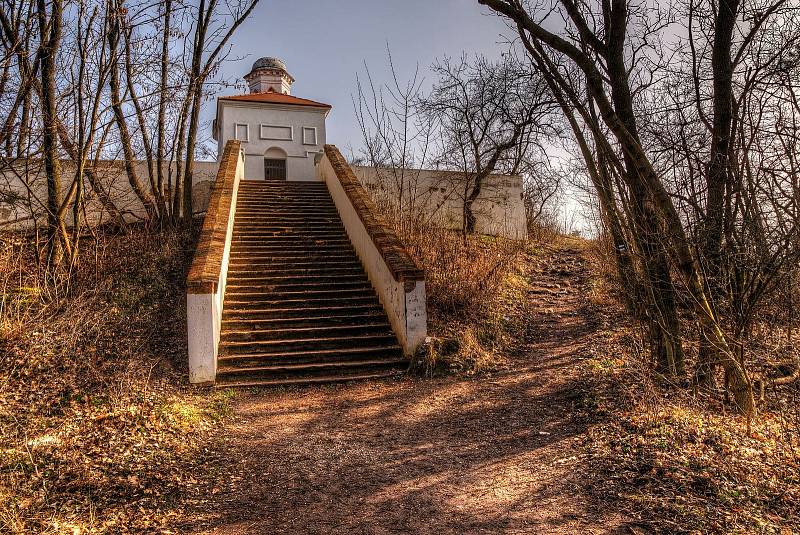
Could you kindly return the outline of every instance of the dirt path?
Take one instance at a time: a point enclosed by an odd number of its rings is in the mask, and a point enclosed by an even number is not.
[[[597,331],[597,315],[586,297],[587,270],[578,250],[553,251],[538,262],[530,297],[533,326],[529,351],[500,374],[475,378],[411,379],[239,395],[234,403],[237,420],[226,428],[224,480],[206,516],[189,528],[188,532],[222,534],[269,533],[627,533],[623,518],[612,511],[599,510],[585,489],[594,476],[582,468],[581,459],[588,442],[586,434],[591,417],[582,409],[584,396],[576,368]]]

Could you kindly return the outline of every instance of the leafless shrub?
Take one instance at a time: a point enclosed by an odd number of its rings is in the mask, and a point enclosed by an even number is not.
[[[465,240],[455,232],[434,227],[424,227],[405,234],[402,238],[411,254],[426,272],[426,287],[429,302],[435,321],[446,321],[452,319],[465,320],[478,318],[496,303],[500,296],[503,282],[513,269],[524,244],[515,240],[487,237],[471,237]]]

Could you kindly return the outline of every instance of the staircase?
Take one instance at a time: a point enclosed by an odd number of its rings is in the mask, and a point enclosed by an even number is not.
[[[242,180],[239,186],[224,301],[216,384],[221,387],[326,383],[397,375],[407,367],[407,361],[389,324],[385,313],[349,240],[333,202],[324,183]]]

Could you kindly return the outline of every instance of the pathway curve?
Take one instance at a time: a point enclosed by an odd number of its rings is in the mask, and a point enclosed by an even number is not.
[[[225,429],[224,447],[227,455],[222,471],[225,481],[206,517],[190,528],[189,532],[221,534],[258,533],[425,533],[628,533],[619,514],[601,509],[585,490],[594,477],[581,463],[591,417],[581,408],[584,395],[577,368],[597,329],[598,320],[587,297],[587,267],[578,249],[560,248],[532,261],[530,348],[501,373],[474,378],[409,379],[238,395],[233,404],[237,419]]]

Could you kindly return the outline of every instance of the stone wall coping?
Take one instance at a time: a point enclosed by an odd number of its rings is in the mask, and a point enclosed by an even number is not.
[[[204,294],[215,293],[220,278],[231,210],[233,209],[232,200],[238,161],[241,148],[239,140],[229,140],[226,144],[211,194],[192,264],[187,277],[187,293],[194,294]]]
[[[362,223],[395,280],[399,282],[425,281],[424,272],[411,257],[395,232],[380,215],[378,209],[336,146],[328,144],[324,146],[325,153],[336,175]]]

